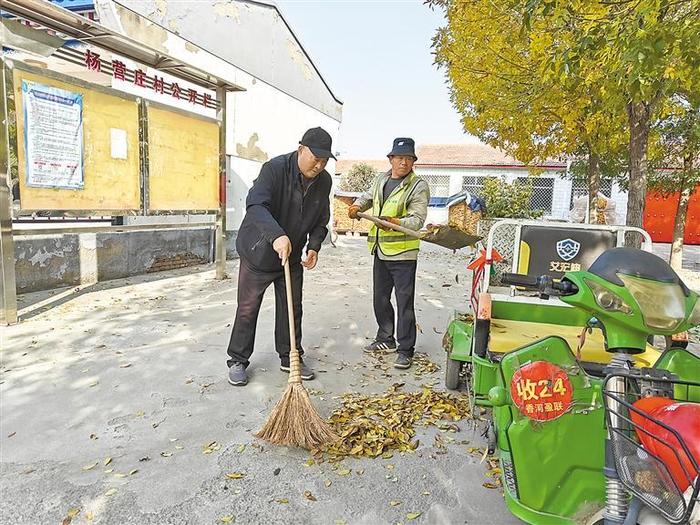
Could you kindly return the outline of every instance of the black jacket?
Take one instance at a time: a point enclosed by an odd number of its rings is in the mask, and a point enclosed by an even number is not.
[[[301,261],[302,249],[308,243],[307,249],[318,251],[327,234],[327,227],[330,217],[330,205],[329,198],[332,181],[330,175],[324,170],[312,182],[304,195],[295,152],[276,157],[265,163],[248,194],[246,202],[246,213],[236,239],[236,247],[239,255],[255,268],[262,271],[279,271],[281,267],[279,257],[272,247],[273,240],[285,234],[290,238],[292,246],[290,265]]]

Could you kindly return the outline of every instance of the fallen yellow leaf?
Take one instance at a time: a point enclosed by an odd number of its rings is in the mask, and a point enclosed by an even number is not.
[[[136,474],[138,471],[138,469],[134,469],[129,472],[129,474],[130,476]]]
[[[406,518],[409,520],[414,520],[421,516],[421,513],[419,512],[410,512],[412,513],[407,513]]]
[[[105,494],[105,496],[112,496],[116,494],[117,492],[117,490],[113,488],[111,489],[109,489]]]
[[[332,485],[332,481],[330,480],[326,480],[325,483],[324,482],[326,488],[330,487]]]
[[[390,500],[390,505],[394,507],[399,506],[402,502],[398,500],[392,500],[391,502]]]
[[[105,467],[106,466],[108,465],[112,462],[112,458],[111,457],[107,457],[107,459],[106,457],[103,463]]]
[[[226,515],[224,516],[223,516],[218,520],[222,523],[230,523],[234,522],[234,518],[235,519],[233,515]]]
[[[85,516],[88,521],[92,521],[94,519],[94,515],[91,511],[87,511],[89,512],[86,512]]]
[[[351,474],[352,471],[349,469],[343,469],[337,472],[341,476],[346,476],[350,474]]]
[[[245,473],[237,472],[230,472],[232,473],[228,473],[224,476],[229,479],[241,479],[245,477]]]
[[[98,465],[98,462],[96,462],[91,464],[83,466],[82,469],[82,470],[86,471],[91,470]]]
[[[309,500],[312,501],[317,501],[317,498],[308,490],[304,492],[304,497]]]
[[[288,498],[280,498],[282,499],[278,499],[275,501],[281,504],[288,504],[289,502]]]

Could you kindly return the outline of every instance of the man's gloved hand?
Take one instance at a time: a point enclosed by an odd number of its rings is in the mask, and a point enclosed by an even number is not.
[[[387,222],[389,222],[396,225],[401,225],[401,223],[400,219],[396,217],[392,217],[380,216],[379,219],[381,219]],[[385,231],[396,231],[394,230],[390,230],[392,229],[379,225],[378,226],[378,227]]]
[[[349,206],[348,211],[348,216],[350,219],[354,219],[359,220],[359,218],[357,214],[360,210],[360,206],[356,205],[352,204],[354,205]]]

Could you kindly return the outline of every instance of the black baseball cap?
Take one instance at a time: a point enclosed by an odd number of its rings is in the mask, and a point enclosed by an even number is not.
[[[300,142],[300,144],[308,147],[317,158],[332,158],[337,160],[335,156],[331,153],[332,147],[332,138],[325,130],[319,127],[309,129],[305,132]]]

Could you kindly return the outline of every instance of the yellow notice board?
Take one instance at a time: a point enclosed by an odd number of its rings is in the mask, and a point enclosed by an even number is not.
[[[183,113],[149,105],[148,110],[149,205],[149,209],[154,211],[177,210],[214,210],[219,208],[219,125],[214,121]]]
[[[109,94],[103,91],[29,72],[14,68],[13,84],[17,123],[18,168],[21,210],[110,211],[140,210],[140,165],[138,135],[138,104],[135,99]],[[83,171],[83,186],[75,189],[27,186],[27,181],[25,141],[25,112],[23,107],[22,80],[82,95]]]

